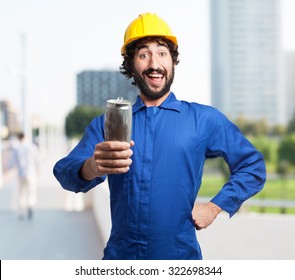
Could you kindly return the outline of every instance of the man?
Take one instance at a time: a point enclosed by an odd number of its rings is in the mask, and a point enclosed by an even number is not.
[[[199,230],[208,227],[223,209],[231,216],[238,210],[244,201],[262,189],[265,181],[265,168],[263,157],[225,116],[212,107],[178,100],[170,90],[174,75],[174,69],[178,62],[178,51],[177,40],[168,25],[155,14],[146,13],[131,22],[125,33],[124,44],[121,50],[123,61],[120,71],[129,78],[133,78],[133,84],[138,86],[140,92],[136,102],[133,106],[133,118],[132,139],[130,143],[110,141],[104,142],[104,116],[97,117],[88,126],[82,139],[69,155],[58,162],[54,168],[54,174],[64,188],[76,192],[86,192],[108,178],[111,204],[112,228],[110,237],[104,252],[104,259],[202,259],[201,250],[197,241],[195,227]],[[204,163],[206,158],[223,157],[228,164],[231,175],[229,180],[210,202],[193,207],[201,184]]]
[[[37,195],[37,160],[38,158],[36,145],[27,141],[23,132],[17,133],[18,142],[17,146],[13,150],[13,160],[18,172],[19,183],[18,196],[19,218],[22,219],[26,216],[30,219],[33,217],[33,209],[36,203]]]

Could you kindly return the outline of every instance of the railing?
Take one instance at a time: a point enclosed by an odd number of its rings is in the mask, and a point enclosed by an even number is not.
[[[295,200],[278,200],[260,199],[256,199],[250,198],[250,199],[244,202],[242,207],[250,207],[252,206],[259,207],[262,209],[268,207],[272,207],[281,209],[281,213],[285,213],[286,209],[291,208],[295,208]],[[198,197],[196,202],[203,203],[210,201],[212,199],[209,197]]]

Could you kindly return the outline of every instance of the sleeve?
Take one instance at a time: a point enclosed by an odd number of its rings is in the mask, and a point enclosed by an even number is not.
[[[216,114],[213,118],[214,124],[208,141],[208,145],[206,155],[207,158],[222,157],[226,162],[230,171],[230,176],[228,181],[211,201],[220,207],[225,211],[229,213],[230,217],[234,215],[245,201],[260,191],[264,186],[266,179],[266,170],[263,156],[246,138],[240,131],[237,126],[228,120],[223,114],[216,110]]]
[[[91,123],[87,127],[82,138],[73,150],[65,157],[59,160],[55,165],[53,169],[54,175],[64,189],[78,193],[79,192],[86,192],[104,181],[106,177],[98,177],[91,181],[83,180],[79,175],[79,171],[86,159],[92,156],[97,143],[104,141],[103,124],[103,116],[94,118]]]

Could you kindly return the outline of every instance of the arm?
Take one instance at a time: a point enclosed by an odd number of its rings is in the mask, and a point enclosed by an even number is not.
[[[128,171],[128,167],[131,163],[130,157],[132,153],[130,147],[135,143],[113,142],[104,142],[103,134],[103,117],[97,117],[88,125],[82,138],[74,149],[65,157],[59,160],[54,166],[53,173],[63,188],[70,191],[79,192],[86,192],[97,185],[101,183],[105,180],[107,174],[113,174],[122,173]]]
[[[227,119],[224,115],[217,111],[213,119],[214,123],[208,142],[206,158],[222,157],[228,165],[230,172],[230,176],[228,181],[211,201],[222,209],[229,213],[230,216],[234,215],[242,205],[242,203],[257,193],[263,188],[266,178],[266,170],[264,160],[262,155],[245,137],[236,126]]]
[[[250,198],[262,189],[264,185],[266,177],[266,172],[264,160],[262,154],[256,150],[254,146],[248,141],[236,126],[232,123],[221,113],[214,108],[206,119],[209,119],[207,127],[209,131],[206,154],[206,158],[211,158],[222,157],[228,165],[230,172],[230,178],[216,195],[212,199],[209,203],[201,204],[195,204],[191,213],[197,229],[202,229],[207,227],[212,223],[219,213],[223,210],[229,213],[230,217],[236,213],[241,206],[243,202]]]

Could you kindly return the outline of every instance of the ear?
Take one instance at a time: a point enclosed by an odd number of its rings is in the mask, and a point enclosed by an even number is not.
[[[130,72],[131,77],[132,77],[136,76],[134,74],[134,65],[132,65],[132,68]]]

